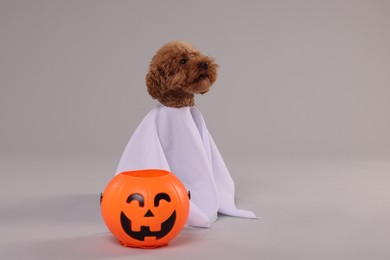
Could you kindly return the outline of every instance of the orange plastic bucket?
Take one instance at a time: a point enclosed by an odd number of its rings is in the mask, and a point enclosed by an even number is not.
[[[177,236],[184,226],[187,220],[189,212],[189,195],[184,186],[176,176],[168,171],[160,170],[140,170],[123,172],[115,176],[108,184],[103,194],[101,201],[101,212],[105,223],[113,235],[119,240],[122,245],[126,246],[146,248],[152,248],[167,245],[170,240]]]

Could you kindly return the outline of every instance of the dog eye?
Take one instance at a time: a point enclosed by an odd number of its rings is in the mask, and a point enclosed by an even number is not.
[[[180,64],[186,64],[188,60],[189,59],[182,59],[181,61],[180,59]]]

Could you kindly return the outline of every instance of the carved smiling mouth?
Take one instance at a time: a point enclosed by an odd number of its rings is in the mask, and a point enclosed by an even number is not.
[[[131,221],[122,211],[121,214],[121,224],[123,229],[126,233],[126,234],[135,239],[140,241],[144,241],[145,237],[156,237],[156,239],[160,239],[168,234],[172,229],[176,220],[176,211],[173,211],[173,212],[169,218],[161,224],[161,230],[155,232],[150,230],[150,227],[146,226],[141,226],[141,227],[140,231],[132,231],[132,226]]]

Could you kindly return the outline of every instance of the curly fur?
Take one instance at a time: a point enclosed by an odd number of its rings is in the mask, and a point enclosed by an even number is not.
[[[180,108],[178,107],[190,106],[194,106],[194,94],[203,94],[209,91],[212,85],[215,81],[217,77],[217,71],[218,65],[215,63],[213,58],[204,55],[198,50],[193,47],[188,43],[181,41],[174,41],[166,44],[159,49],[152,59],[149,67],[149,71],[146,77],[146,81],[147,89],[150,95],[161,103],[166,106]]]

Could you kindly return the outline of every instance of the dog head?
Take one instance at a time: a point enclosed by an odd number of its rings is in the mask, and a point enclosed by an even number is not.
[[[203,94],[209,91],[217,76],[217,70],[218,66],[211,57],[206,56],[186,42],[178,41],[174,41],[166,44],[158,50],[152,59],[150,64],[149,71],[146,77],[146,83],[148,91],[151,96],[164,104],[167,98],[173,97],[179,102],[181,96],[186,97],[190,96],[193,98],[193,94]]]

